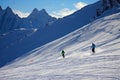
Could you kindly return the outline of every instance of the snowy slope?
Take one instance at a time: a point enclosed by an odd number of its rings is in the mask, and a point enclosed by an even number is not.
[[[38,29],[36,28],[27,28],[29,29],[23,28],[18,28],[20,29],[16,29],[8,32],[1,35],[0,36],[0,66],[3,65],[4,65],[8,62],[9,62],[18,57],[23,55],[24,54],[26,53],[24,52],[28,52],[31,47],[33,49],[31,46],[33,45],[29,44],[32,43],[27,40],[28,39],[29,39],[31,35],[32,35],[37,32]],[[28,42],[28,44],[26,44],[22,41],[24,41]],[[29,46],[30,48],[27,47]]]
[[[95,20],[94,17],[95,15],[96,17],[96,9],[101,7],[102,3],[99,1],[95,3],[90,5],[86,6],[72,14],[62,18],[60,18],[46,29],[45,30],[44,32],[47,33],[45,32],[49,32],[49,36],[54,35],[52,34],[57,34],[53,37],[58,38],[59,38],[77,29],[89,23],[90,23],[90,22]]]
[[[43,46],[37,48],[29,52],[25,55],[15,60],[15,61],[8,65],[2,68],[0,68],[0,79],[3,80],[120,80],[120,31],[120,13],[116,13],[116,14],[111,15],[97,20],[73,32],[61,38],[47,44]],[[91,55],[92,54],[90,48],[92,42],[93,42],[97,45],[96,52],[95,54]],[[66,58],[64,59],[63,60],[60,53],[62,49],[64,49],[66,53],[65,52]]]
[[[27,33],[29,29],[30,28],[26,28],[25,34],[21,34],[23,32],[19,32],[20,34],[16,34],[17,32],[13,30],[13,31],[7,33],[7,35],[1,35],[2,37],[2,39],[0,39],[0,57],[0,67],[5,65],[6,64],[23,55],[36,48],[44,45],[52,41],[62,37],[71,32],[95,20],[95,19],[92,18],[96,15],[96,9],[101,7],[101,2],[99,1],[95,3],[87,6],[76,12],[71,15],[65,17],[61,19],[59,19],[50,25],[48,23],[48,26],[43,28],[40,28],[36,31],[32,33],[33,34],[28,37],[27,35],[24,39],[22,39],[26,34],[29,35],[29,33]],[[26,19],[28,19],[28,23],[30,22],[32,25],[33,26],[35,21],[40,20],[42,19],[38,19],[36,18],[40,16],[42,18],[44,17],[40,15],[42,15],[49,16],[44,9],[41,11],[36,10],[38,9],[34,9],[30,16]],[[105,17],[103,16],[110,15],[116,13],[120,11],[119,7],[114,7],[114,8],[104,12],[103,15],[102,15],[97,18]],[[24,21],[27,24],[25,24],[27,27],[31,27],[26,25],[28,24]],[[22,41],[19,42],[19,41],[20,40]],[[32,20],[33,18],[33,22]],[[35,25],[37,25],[36,23]],[[12,35],[12,39],[11,37]],[[11,45],[12,43],[12,47]],[[35,15],[36,14],[38,15]],[[49,17],[48,18],[49,20]],[[44,19],[43,20],[44,22]],[[46,22],[46,19],[45,20]],[[15,41],[17,42],[14,42]],[[9,46],[11,47],[8,47]]]
[[[0,52],[0,67],[20,56],[25,54],[30,51],[47,43],[57,39],[64,36],[65,35],[79,28],[88,23],[89,23],[91,18],[96,15],[96,8],[100,7],[101,5],[101,3],[99,2],[96,3],[91,5],[89,5],[82,9],[78,11],[73,14],[68,16],[61,19],[59,19],[52,24],[50,26],[49,24],[44,27],[40,28],[37,32],[34,32],[34,34],[28,37],[26,37],[20,42],[18,42],[14,43],[15,40],[19,41],[17,37],[19,37],[20,40],[22,35],[23,38],[26,34],[21,34],[23,35],[16,34],[17,32],[12,31],[7,33],[7,35],[2,36],[2,39],[0,39],[0,45],[1,43]],[[40,11],[35,8],[31,14],[26,18],[24,18],[20,21],[19,22],[19,27],[23,27],[27,28],[26,30],[30,28],[31,27],[36,27],[37,25],[37,29],[39,27],[41,23],[42,23],[42,25],[44,24],[45,26],[46,22],[47,21],[48,21],[50,17],[46,12],[44,9]],[[5,48],[5,46],[10,46],[10,47]],[[43,23],[41,22],[41,18],[43,21]],[[12,35],[15,38],[11,38]],[[11,46],[10,45],[10,44],[14,44]],[[45,24],[44,22],[45,19]],[[10,33],[13,32],[12,34]]]

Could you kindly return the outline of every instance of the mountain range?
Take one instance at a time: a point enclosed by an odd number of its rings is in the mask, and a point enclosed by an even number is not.
[[[4,11],[0,6],[0,34],[2,34],[10,31],[15,29],[22,28],[43,28],[49,25],[50,25],[51,22],[51,24],[58,19],[55,18],[50,16],[45,10],[46,9],[43,9],[39,11],[39,10],[35,8],[29,16],[25,18],[20,18],[16,13],[15,15],[10,7],[7,7]]]

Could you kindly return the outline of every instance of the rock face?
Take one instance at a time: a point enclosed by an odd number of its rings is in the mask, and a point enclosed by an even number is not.
[[[17,16],[19,15],[15,15],[12,11],[10,7],[8,7],[4,10],[2,10],[1,6],[0,8],[0,33],[3,33],[11,30],[19,27],[18,25],[17,25],[20,19],[21,18]]]
[[[3,11],[0,5],[0,34],[4,33],[17,28],[42,28],[49,25],[49,23],[51,23],[57,20],[57,19],[52,17],[49,15],[48,14],[45,10],[46,9],[42,9],[40,12],[39,10],[35,8],[29,16],[25,18],[21,18],[17,15],[15,15],[10,7],[8,7],[4,10]]]
[[[35,8],[32,12],[27,18],[23,18],[22,21],[21,27],[26,27],[35,28],[33,27],[40,28],[45,28],[43,27],[48,26],[48,23],[56,21],[57,19],[52,17],[49,15],[48,14],[45,9],[42,9],[40,12],[39,10]]]

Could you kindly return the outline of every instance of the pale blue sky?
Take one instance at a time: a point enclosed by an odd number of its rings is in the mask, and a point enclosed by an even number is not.
[[[91,4],[99,0],[0,0],[0,4],[4,10],[7,6],[8,6],[15,10],[18,10],[25,13],[28,13],[32,12],[33,9],[36,8],[40,10],[44,8],[45,10],[46,8],[46,11],[50,14],[52,14],[53,12],[56,13],[61,11],[59,10],[63,11],[61,10],[65,11],[62,9],[73,10],[77,7],[74,6],[77,5],[78,2],[82,2],[87,4]]]

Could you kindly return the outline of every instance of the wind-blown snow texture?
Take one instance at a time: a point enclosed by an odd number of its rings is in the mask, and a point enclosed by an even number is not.
[[[61,38],[47,44],[43,46],[37,48],[29,52],[25,55],[17,59],[11,64],[7,65],[4,67],[0,68],[0,79],[3,80],[120,80],[120,31],[120,13],[116,13],[116,14],[111,15],[97,20],[73,32]],[[97,46],[95,54],[92,55],[90,46],[93,41]],[[62,49],[64,49],[66,53],[65,52],[66,57],[67,58],[63,59],[60,53]]]

